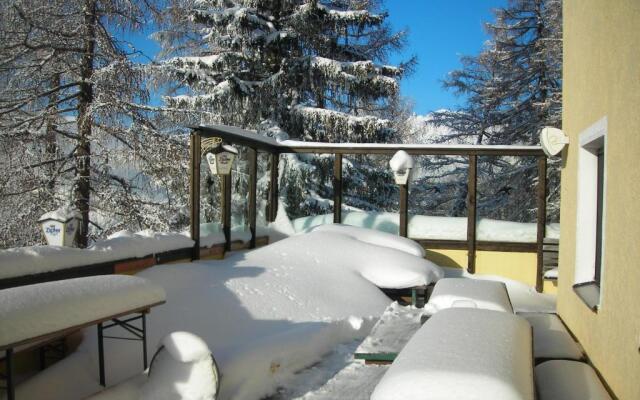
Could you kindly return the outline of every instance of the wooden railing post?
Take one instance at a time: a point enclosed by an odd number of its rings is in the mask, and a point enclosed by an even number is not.
[[[546,217],[547,171],[547,160],[545,156],[538,156],[538,174],[537,197],[537,263],[536,286],[536,290],[541,293],[543,289],[543,260],[544,256],[543,252],[544,248],[544,240],[546,232]]]
[[[342,154],[334,154],[333,177],[334,201],[334,216],[333,223],[341,223],[342,221],[341,213],[342,205]]]
[[[268,205],[267,220],[268,222],[272,222],[276,219],[278,208],[278,177],[279,171],[278,167],[279,161],[279,153],[272,153],[270,156],[270,172],[269,195]]]
[[[248,208],[249,228],[251,233],[251,237],[249,245],[249,248],[253,249],[256,245],[256,224],[257,192],[257,149],[249,148],[247,153],[248,159],[249,187]]]
[[[222,176],[222,217],[223,231],[225,238],[225,251],[230,251],[231,247],[231,216],[232,212],[231,207],[232,174],[231,172],[230,173]]]
[[[403,237],[408,237],[408,195],[409,181],[407,184],[399,185],[399,190],[400,194],[399,205],[400,208],[399,213],[400,215],[399,235]]]
[[[199,131],[192,131],[190,137],[190,234],[191,238],[194,242],[193,252],[191,257],[194,261],[200,258],[200,177],[201,153],[201,137]]]
[[[469,155],[468,181],[467,192],[467,212],[468,216],[467,227],[467,238],[468,262],[467,271],[472,274],[475,273],[476,257],[476,221],[477,177],[477,155]]]

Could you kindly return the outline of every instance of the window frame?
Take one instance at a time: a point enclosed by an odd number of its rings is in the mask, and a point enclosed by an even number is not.
[[[604,117],[579,134],[578,166],[577,171],[578,178],[576,232],[576,247],[575,272],[573,290],[591,310],[596,311],[602,306],[602,295],[601,284],[605,270],[604,266],[606,209],[606,168],[607,150],[606,146],[607,126],[607,119]]]

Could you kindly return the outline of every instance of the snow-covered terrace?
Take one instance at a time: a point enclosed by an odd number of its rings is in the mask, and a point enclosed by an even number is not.
[[[162,234],[148,232],[119,234],[89,249],[18,249],[0,254],[0,260],[10,260],[16,274],[32,263],[78,263],[93,257],[104,263],[116,257],[107,273],[130,272],[117,270],[119,255],[138,269],[137,275],[167,290],[167,302],[149,317],[149,351],[172,340],[171,332],[187,331],[202,339],[197,354],[214,353],[223,374],[220,399],[311,399],[368,398],[388,367],[364,367],[353,360],[356,348],[386,312],[405,314],[404,309],[390,300],[380,289],[422,288],[445,277],[504,282],[503,300],[513,311],[499,311],[518,319],[512,312],[542,314],[555,312],[555,297],[535,292],[534,288],[504,277],[474,274],[476,250],[531,252],[537,255],[539,276],[541,280],[543,238],[550,227],[545,226],[545,192],[546,158],[538,146],[465,146],[382,144],[335,144],[298,142],[265,137],[232,126],[195,127],[191,136],[191,232]],[[468,217],[445,222],[428,216],[408,216],[408,191],[401,188],[400,214],[380,213],[374,217],[388,225],[391,219],[399,220],[392,234],[332,223],[362,226],[360,213],[342,209],[342,156],[352,154],[394,154],[398,149],[417,155],[461,155],[469,158]],[[129,345],[106,343],[108,389],[102,391],[95,369],[96,334],[87,328],[79,348],[62,361],[18,386],[17,398],[77,399],[93,395],[93,400],[183,398],[185,391],[211,391],[196,365],[186,367],[181,359],[193,349],[177,347],[158,359],[160,364],[142,374],[136,351]],[[256,250],[229,253],[223,260],[199,260],[203,249],[215,242],[229,251],[238,236],[230,227],[231,175],[224,176],[222,233],[213,239],[201,235],[200,194],[201,139],[218,136],[228,143],[248,147],[249,179],[249,235],[244,238],[248,248],[256,248],[261,235],[270,235],[282,217],[291,229],[289,237]],[[497,223],[476,218],[475,199],[477,157],[485,155],[538,157],[539,162],[538,223],[504,227]],[[278,156],[284,153],[334,154],[334,214],[289,221],[278,202]],[[265,227],[257,224],[257,152],[267,152],[271,159],[270,183]],[[457,268],[441,268],[425,258],[425,248],[468,250],[468,272]],[[74,384],[51,390],[53,384],[74,375]],[[531,357],[530,345],[514,345],[514,351]],[[477,304],[481,309],[482,300],[448,299],[457,304]],[[504,370],[513,360],[507,351],[504,363],[490,366]],[[420,228],[424,225],[453,228],[448,232]],[[530,370],[518,372],[528,377],[526,392],[531,389]],[[139,269],[177,259],[182,263],[159,265],[143,270]],[[407,240],[407,232],[420,236],[420,240]],[[418,330],[421,315],[416,314],[418,319],[409,324]],[[529,358],[515,360],[531,368]]]
[[[371,154],[391,156],[401,149],[412,155],[434,155],[467,156],[469,168],[468,180],[466,240],[456,236],[439,239],[411,237],[427,248],[438,249],[468,250],[467,267],[469,273],[475,272],[476,254],[477,250],[535,253],[537,258],[536,289],[542,292],[544,269],[543,252],[546,233],[546,191],[547,159],[541,147],[535,146],[454,145],[348,143],[331,143],[303,142],[264,136],[241,128],[222,125],[192,126],[191,141],[191,237],[196,244],[193,249],[199,248],[200,233],[200,185],[201,151],[202,138],[217,137],[230,144],[245,146],[249,149],[248,155],[249,190],[248,203],[249,219],[248,223],[251,234],[250,247],[254,247],[256,233],[257,203],[256,199],[257,167],[257,153],[262,152],[270,154],[270,175],[268,201],[266,216],[267,223],[275,221],[278,208],[278,162],[280,154],[299,153],[334,154],[334,174],[333,223],[343,223],[342,180],[343,156],[354,154]],[[537,212],[535,241],[499,240],[482,240],[478,234],[479,221],[476,208],[477,166],[479,156],[537,157],[538,163],[538,174],[536,200]],[[224,177],[223,194],[223,230],[228,250],[231,239],[231,175]],[[407,185],[400,185],[399,235],[408,237],[410,217],[408,212],[409,194]],[[193,259],[199,258],[199,251],[194,251]]]

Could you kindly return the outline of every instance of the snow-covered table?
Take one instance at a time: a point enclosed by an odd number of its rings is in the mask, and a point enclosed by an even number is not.
[[[424,307],[426,314],[434,314],[439,311],[450,308],[476,308],[513,313],[513,307],[508,292],[504,283],[498,281],[461,278],[445,278],[438,281],[435,285],[428,302]]]
[[[534,395],[531,327],[526,320],[513,314],[498,311],[468,308],[452,308],[440,311],[429,319],[402,350],[373,392],[371,400],[411,399],[430,398],[444,400],[498,399],[507,400],[534,400]]]
[[[368,364],[386,364],[391,363],[406,344],[421,326],[421,317],[423,313],[423,309],[400,305],[394,301],[385,311],[374,327],[369,335],[360,345],[355,351],[354,358],[358,360],[363,360]]]
[[[138,277],[118,275],[88,277],[44,283],[0,290],[0,350],[5,352],[7,399],[14,400],[14,385],[12,373],[12,359],[15,348],[64,336],[80,329],[94,325],[98,325],[98,337],[100,373],[100,384],[105,385],[103,339],[103,331],[113,326],[122,326],[135,337],[127,339],[141,340],[143,344],[143,361],[146,369],[147,362],[146,341],[146,315],[152,307],[165,303],[166,294],[163,288]],[[136,326],[131,323],[141,319],[141,327]],[[125,319],[120,318],[131,314],[139,314]]]

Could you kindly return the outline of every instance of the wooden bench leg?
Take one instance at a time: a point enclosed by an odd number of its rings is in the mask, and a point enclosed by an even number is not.
[[[13,378],[13,348],[9,348],[5,350],[5,365],[6,369],[5,373],[3,377],[6,384],[7,400],[15,400],[15,390]]]
[[[147,368],[147,346],[146,325],[146,314],[142,312],[142,332],[143,352],[143,362],[144,370],[148,369]]]

